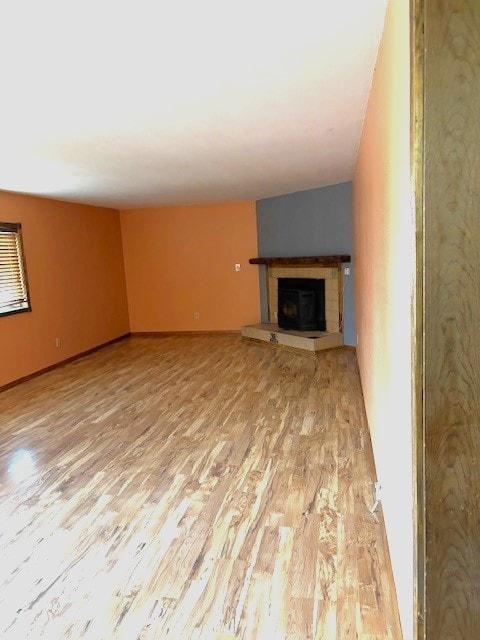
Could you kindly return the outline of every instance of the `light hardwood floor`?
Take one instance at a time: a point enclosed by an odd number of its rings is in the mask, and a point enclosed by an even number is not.
[[[157,337],[133,337],[0,394],[0,637],[5,638],[47,638],[223,640],[234,639],[399,640],[399,632],[381,523],[367,508],[372,502],[372,462],[354,353],[342,349],[311,357],[242,341],[236,336]]]

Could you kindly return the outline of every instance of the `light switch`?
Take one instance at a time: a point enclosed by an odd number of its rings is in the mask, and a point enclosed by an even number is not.
[[[235,266],[235,271],[238,271],[236,272],[240,271],[241,266],[240,263],[236,263]]]

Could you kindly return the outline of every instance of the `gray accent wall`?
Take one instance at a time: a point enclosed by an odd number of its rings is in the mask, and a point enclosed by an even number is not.
[[[260,200],[256,202],[258,246],[258,256],[263,257],[284,257],[319,255],[352,254],[353,245],[352,222],[352,182],[339,184]],[[343,265],[350,268],[350,275],[343,275],[344,295],[344,336],[345,344],[355,346],[355,338],[353,284],[353,263]],[[266,267],[259,267],[262,321],[268,321],[266,278]]]

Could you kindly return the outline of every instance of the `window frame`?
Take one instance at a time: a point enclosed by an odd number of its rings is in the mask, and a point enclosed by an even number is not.
[[[31,312],[32,310],[29,285],[28,280],[22,233],[22,223],[0,222],[0,232],[11,232],[16,233],[19,240],[18,243],[19,248],[18,255],[18,259],[25,286],[27,306],[22,308],[3,311],[0,308],[0,318],[21,313]]]

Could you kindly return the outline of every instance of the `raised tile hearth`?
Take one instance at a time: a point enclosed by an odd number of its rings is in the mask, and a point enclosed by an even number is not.
[[[261,323],[256,325],[244,326],[240,332],[244,338],[265,342],[273,345],[287,347],[304,351],[309,352],[313,354],[323,350],[339,347],[343,345],[343,334],[336,332],[322,332],[318,331],[302,332],[291,330],[280,329],[276,323]]]

